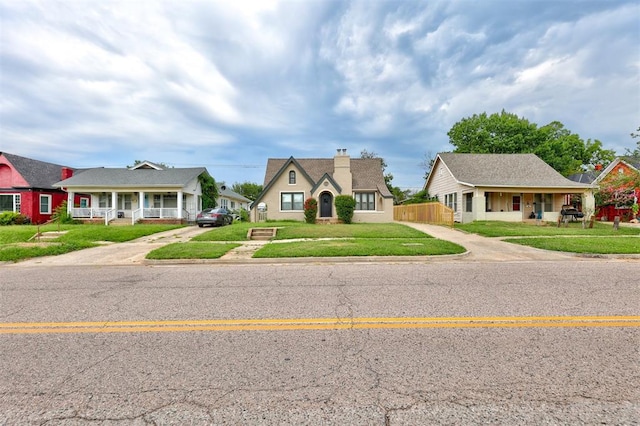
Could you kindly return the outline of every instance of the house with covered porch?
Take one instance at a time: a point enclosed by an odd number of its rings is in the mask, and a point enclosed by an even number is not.
[[[456,222],[466,223],[478,220],[489,220],[517,222],[531,220],[556,221],[560,217],[563,206],[570,205],[573,198],[580,197],[582,211],[588,216],[594,213],[595,205],[592,185],[571,181],[563,176],[534,154],[487,154],[439,153],[426,180],[424,188],[430,196],[436,196],[440,202],[454,210],[454,218]]]
[[[129,168],[94,168],[83,170],[53,185],[67,191],[67,209],[72,217],[79,220],[108,223],[116,219],[129,222],[133,224],[140,222],[149,223],[184,223],[195,220],[196,215],[202,208],[202,191],[201,178],[209,175],[205,167],[187,168],[168,168],[146,161]],[[76,193],[88,194],[86,198],[82,199],[80,203],[74,203]]]

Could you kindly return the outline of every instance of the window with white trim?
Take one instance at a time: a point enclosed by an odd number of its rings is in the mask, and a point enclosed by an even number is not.
[[[0,212],[4,211],[8,211],[12,212],[16,211],[19,212],[19,194],[0,194]]]
[[[375,210],[375,192],[360,192],[353,194],[356,201],[355,210],[368,210],[372,211]]]
[[[283,211],[301,211],[305,208],[303,207],[304,201],[304,192],[282,192],[281,195],[280,209]]]
[[[455,211],[457,211],[457,193],[453,193],[449,194],[445,194],[445,200],[444,204],[448,207]]]
[[[465,207],[464,205],[465,212],[472,212],[473,210],[473,194],[474,193],[470,192],[464,194],[464,199]]]
[[[220,207],[226,209],[228,209],[228,199],[223,198],[221,199],[220,200]]]
[[[40,214],[51,214],[51,195],[40,195],[39,204],[39,210]]]
[[[83,208],[87,208],[89,204],[89,198],[83,197],[81,197],[80,200],[80,207]]]

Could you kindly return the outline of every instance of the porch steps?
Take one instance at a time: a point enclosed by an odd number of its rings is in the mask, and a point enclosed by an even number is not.
[[[117,218],[110,221],[109,222],[109,226],[126,226],[131,225],[131,218]]]
[[[43,232],[37,233],[28,240],[30,241],[34,241],[32,240],[41,241],[49,241],[54,240],[67,233],[67,231],[51,231],[47,232]]]
[[[278,228],[251,228],[248,233],[248,240],[269,240],[275,237]]]
[[[326,225],[333,224],[339,224],[343,223],[340,219],[336,218],[317,218],[315,223],[323,225],[322,224]]]

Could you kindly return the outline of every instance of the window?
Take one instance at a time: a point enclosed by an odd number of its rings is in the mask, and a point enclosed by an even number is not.
[[[289,174],[289,184],[291,185],[295,185],[296,183],[296,172],[294,171],[290,171]]]
[[[445,194],[445,205],[455,211],[457,211],[457,193],[453,193],[449,194]]]
[[[521,197],[518,195],[512,197],[512,211],[521,211]]]
[[[473,210],[473,193],[465,193],[464,196],[464,201],[465,205],[464,206],[465,212],[472,212]]]
[[[85,197],[81,197],[83,198],[80,198],[80,207],[83,208],[87,208],[89,203],[89,199]]]
[[[51,195],[40,195],[40,208],[39,210],[40,214],[51,214]]]
[[[98,206],[101,208],[110,208],[111,206],[112,201],[111,194],[108,194],[104,193],[99,195]]]
[[[220,200],[220,207],[226,209],[228,209],[228,199],[223,199],[225,198],[221,199]]]
[[[230,207],[231,209],[235,209],[236,207],[236,203],[233,201],[230,202]]]
[[[375,210],[375,192],[363,192],[361,193],[354,193],[354,197],[356,201],[355,210]]]
[[[0,194],[0,211],[14,211],[14,195],[12,194],[6,195],[8,194]]]
[[[303,211],[304,192],[290,192],[288,193],[281,193],[281,210],[286,211],[284,210],[291,211]]]

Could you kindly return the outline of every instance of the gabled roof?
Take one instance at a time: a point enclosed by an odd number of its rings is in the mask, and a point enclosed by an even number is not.
[[[618,157],[613,160],[600,174],[595,180],[595,184],[603,180],[607,175],[621,163],[624,163],[633,170],[640,172],[640,163],[637,158],[626,156]]]
[[[63,168],[71,169],[75,173],[77,169],[60,165],[32,159],[4,152],[0,152],[11,164],[16,171],[21,175],[31,188],[46,189],[53,189],[53,185],[61,179],[61,173]]]
[[[160,170],[143,168],[139,169],[117,168],[98,168],[88,169],[70,178],[58,182],[53,186],[60,187],[129,187],[133,186],[146,187],[183,187],[194,179],[208,171],[203,167],[195,168],[172,168]]]
[[[286,170],[289,165],[294,164],[303,175],[310,183],[312,187],[318,184],[327,174],[333,181],[334,165],[334,158],[315,158],[297,159],[291,157],[287,159],[281,158],[272,158],[268,159],[262,193],[258,197],[254,203],[257,204],[260,200],[269,190],[280,175]],[[352,176],[352,188],[354,191],[361,190],[376,190],[385,198],[393,196],[390,192],[386,185],[382,171],[381,164],[381,160],[377,158],[350,158],[350,169]]]
[[[219,197],[224,197],[232,199],[238,200],[249,203],[251,202],[251,200],[240,194],[230,189],[225,185],[219,185],[218,187],[218,191]]]
[[[456,153],[440,153],[437,157],[431,172],[427,178],[425,189],[433,177],[436,163],[440,160],[458,183],[476,187],[530,187],[539,188],[543,187],[554,188],[588,188],[592,185],[579,183],[566,178],[534,154],[478,154]]]

